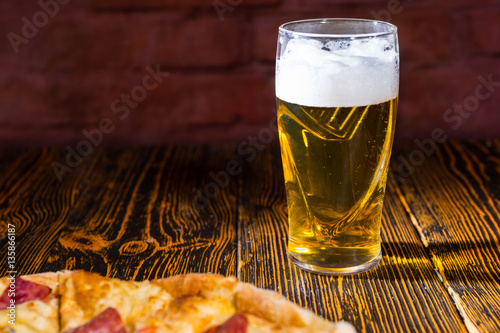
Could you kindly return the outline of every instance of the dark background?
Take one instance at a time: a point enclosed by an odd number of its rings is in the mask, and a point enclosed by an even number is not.
[[[500,83],[500,0],[414,0],[410,1],[384,0],[207,0],[64,0],[26,1],[0,0],[0,147],[74,144],[85,138],[85,130],[95,134],[104,118],[106,129],[99,144],[150,144],[174,142],[213,142],[245,140],[270,124],[274,115],[274,63],[278,25],[291,20],[318,17],[353,17],[382,19],[396,24],[399,29],[401,60],[400,102],[396,139],[431,138],[434,128],[442,128],[450,138],[492,138],[500,135],[500,87],[494,87],[482,101],[476,98],[476,88],[481,85],[480,76]],[[148,68],[170,73],[156,87],[146,90],[142,87]],[[465,104],[468,110],[459,115],[446,110]],[[126,104],[122,97],[132,93],[141,98]],[[489,92],[483,87],[479,91],[484,94]]]

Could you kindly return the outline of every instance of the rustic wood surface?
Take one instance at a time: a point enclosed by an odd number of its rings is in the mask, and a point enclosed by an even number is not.
[[[464,321],[471,332],[500,332],[500,144],[500,140],[484,142],[453,142],[437,147],[432,156],[428,158],[408,177],[399,186],[398,195],[420,235],[423,244],[427,247],[428,255],[437,271]],[[415,147],[409,147],[401,150],[401,154],[408,156]]]
[[[279,291],[295,302],[310,309],[331,320],[345,320],[351,322],[361,331],[376,332],[431,331],[454,332],[466,331],[465,327],[444,287],[435,271],[423,245],[405,212],[395,192],[393,181],[389,181],[383,219],[383,258],[375,270],[351,276],[333,277],[308,273],[296,268],[286,258],[286,237],[287,233],[286,204],[279,154],[261,154],[257,160],[245,166],[240,201],[239,243],[241,248],[238,275],[241,280],[254,283],[258,286]],[[266,174],[262,181],[257,182],[254,180]]]
[[[500,332],[500,247],[500,140],[487,141],[446,142],[427,155],[415,153],[420,148],[412,143],[398,145],[394,150],[384,207],[382,235],[384,256],[375,270],[353,276],[337,277],[312,274],[299,270],[289,263],[286,256],[287,212],[278,147],[271,145],[256,154],[240,155],[235,145],[143,147],[127,148],[96,148],[59,180],[53,169],[53,162],[65,163],[67,151],[63,148],[47,148],[0,151],[0,276],[7,273],[7,224],[16,225],[16,269],[19,275],[64,269],[84,269],[119,278],[141,280],[189,272],[211,272],[230,275],[264,288],[276,290],[295,302],[329,319],[351,321],[360,332],[434,331],[439,332]],[[417,162],[403,167],[401,160]]]

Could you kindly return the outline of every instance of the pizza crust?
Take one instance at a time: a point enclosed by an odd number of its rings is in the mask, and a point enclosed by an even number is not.
[[[268,328],[267,332],[335,332],[356,333],[352,325],[343,323],[332,323],[323,319],[312,312],[289,301],[281,295],[269,290],[260,289],[250,284],[245,283],[241,283],[238,288],[236,299],[236,305],[238,312],[247,313],[251,314],[250,320],[256,321],[256,326],[264,327]],[[267,320],[270,324],[263,323],[261,319]]]
[[[238,285],[237,280],[233,277],[228,278],[215,274],[190,273],[171,277],[152,282],[159,286],[171,294],[174,298],[167,311],[165,311],[162,320],[168,328],[164,332],[201,332],[207,328],[222,324],[235,313],[235,291]]]
[[[317,318],[308,311],[297,306],[290,302],[280,295],[268,290],[258,289],[251,285],[247,284],[242,284],[238,289],[236,301],[238,310],[244,313],[250,313],[278,324],[286,326],[305,327],[312,324],[313,319]]]
[[[233,277],[226,277],[217,274],[189,273],[158,280],[153,282],[169,292],[174,298],[185,296],[201,296],[207,298],[211,298],[224,299],[232,303],[234,302],[234,293],[238,285],[237,280]]]
[[[226,277],[215,274],[205,274],[198,273],[175,276],[153,282],[164,288],[175,297],[174,302],[187,302],[192,297],[199,297],[199,299],[207,299],[218,303],[224,300],[227,307],[233,307],[233,313],[244,313],[249,319],[249,332],[339,332],[351,333],[355,331],[351,325],[343,323],[334,324],[291,302],[281,295],[269,290],[260,289],[248,283],[239,282],[233,277]],[[218,320],[212,320],[212,325],[221,325],[228,317],[228,312]],[[189,314],[183,313],[184,318]]]

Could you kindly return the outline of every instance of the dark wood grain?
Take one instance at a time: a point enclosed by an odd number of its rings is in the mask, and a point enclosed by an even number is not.
[[[73,171],[60,180],[53,171],[52,163],[65,160],[66,152],[62,149],[44,149],[27,149],[18,151],[6,150],[0,154],[0,227],[0,246],[2,253],[0,260],[0,276],[4,275],[10,269],[7,265],[7,226],[10,224],[15,226],[16,247],[15,252],[15,269],[19,275],[37,273],[41,270],[58,238],[60,231],[65,224],[78,195],[82,178],[86,177],[86,168],[92,161],[87,160],[81,163],[82,168]]]
[[[253,283],[260,287],[276,290],[295,302],[310,309],[331,320],[346,320],[354,324],[360,332],[382,332],[425,331],[454,332],[467,331],[452,301],[438,277],[422,243],[395,193],[394,181],[390,181],[383,215],[383,257],[376,270],[352,276],[338,277],[311,274],[295,268],[286,258],[287,225],[286,205],[279,153],[277,149],[264,151],[253,161],[245,165],[240,192],[239,229],[239,241],[240,247],[238,276],[241,280]]]
[[[467,143],[449,142],[437,146],[435,152],[420,165],[416,165],[410,177],[402,178],[399,185],[401,189],[400,197],[430,254],[432,261],[470,331],[493,332],[500,330],[500,140],[495,140],[481,143],[472,141]],[[417,146],[408,146],[401,149],[401,156],[406,158],[416,150]],[[402,168],[395,161],[393,171]]]
[[[351,321],[360,332],[413,331],[460,332],[500,332],[500,140],[480,142],[446,142],[409,171],[400,172],[399,157],[408,158],[417,146],[401,145],[394,151],[384,208],[382,235],[383,257],[378,267],[369,272],[347,277],[322,276],[303,272],[289,263],[286,256],[287,212],[278,146],[269,147],[254,158],[238,155],[235,145],[142,147],[130,148],[96,148],[60,181],[52,168],[53,161],[64,162],[67,152],[65,148],[44,148],[0,151],[0,276],[8,272],[6,251],[8,222],[16,225],[16,268],[19,275],[64,269],[83,269],[125,279],[143,280],[189,272],[214,272],[226,275],[237,275],[240,280],[280,292],[291,300],[329,319]],[[200,193],[208,189],[209,198],[200,204]],[[238,171],[226,177],[229,163]]]
[[[95,156],[99,161],[90,173],[87,184],[73,207],[45,270],[80,269],[99,272],[104,275],[129,279],[143,280],[189,272],[211,272],[234,276],[236,272],[236,205],[237,181],[232,181],[213,198],[207,201],[207,206],[198,208],[194,202],[197,189],[203,190],[204,186],[212,181],[209,175],[212,170],[216,172],[234,155],[231,147],[179,147],[170,146],[150,148],[118,149],[101,149]]]

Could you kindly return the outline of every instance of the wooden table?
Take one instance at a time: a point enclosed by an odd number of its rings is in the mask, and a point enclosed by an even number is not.
[[[86,157],[79,159],[74,155],[65,169],[67,148],[0,150],[0,250],[0,276],[7,273],[7,224],[15,226],[16,248],[16,269],[19,275],[66,269],[83,269],[122,279],[150,279],[188,272],[208,272],[232,275],[261,287],[276,290],[295,302],[331,320],[348,320],[360,331],[373,332],[405,331],[480,332],[500,331],[500,140],[489,141],[445,142],[427,156],[413,143],[396,145],[393,155],[383,214],[383,257],[376,270],[352,276],[336,277],[305,273],[289,263],[286,256],[287,213],[279,154],[276,147],[244,146],[258,153],[239,154],[237,145],[142,147],[132,148],[94,148]],[[55,174],[54,167],[58,168],[60,179]]]

